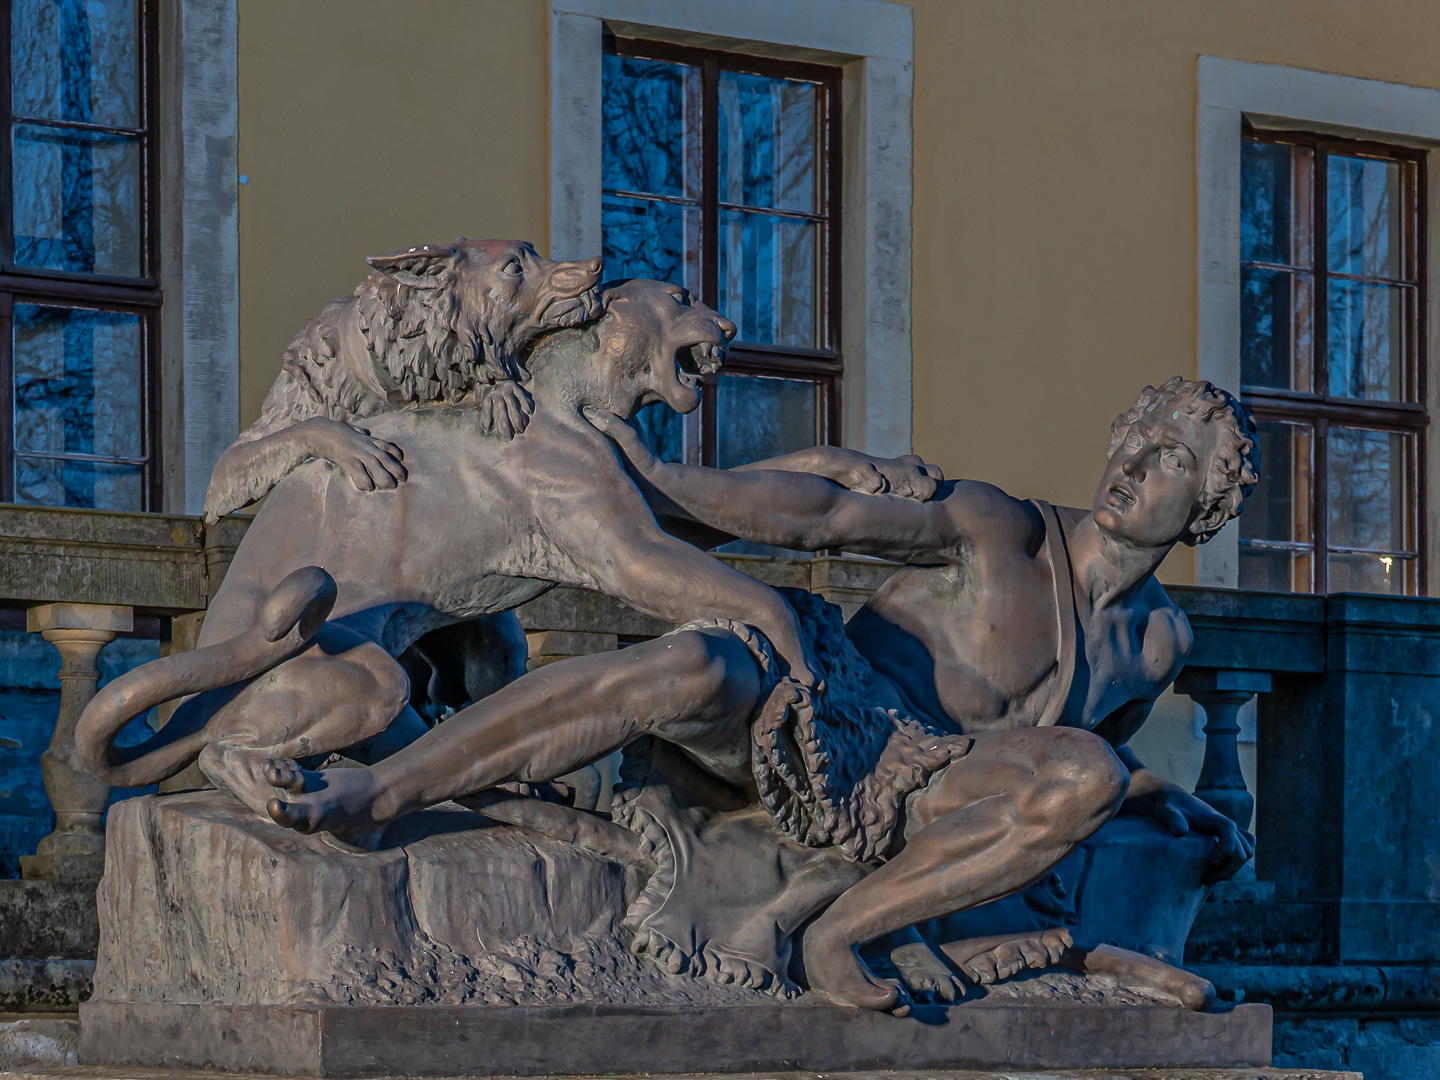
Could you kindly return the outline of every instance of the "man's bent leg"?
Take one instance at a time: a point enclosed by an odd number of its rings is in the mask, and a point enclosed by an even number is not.
[[[1114,814],[1127,788],[1129,774],[1106,742],[1086,731],[1064,728],[1034,728],[1015,731],[978,734],[971,752],[942,772],[910,806],[921,827],[894,858],[839,898],[811,927],[804,939],[806,973],[812,986],[840,1002],[888,1011],[900,1002],[898,989],[871,976],[857,955],[858,946],[888,932],[1003,897],[1036,881]]]
[[[748,720],[760,691],[759,668],[745,644],[728,630],[706,629],[669,635],[616,652],[572,658],[536,670],[454,715],[406,747],[368,768],[309,772],[288,761],[272,763],[268,779],[288,794],[268,805],[273,820],[301,832],[327,831],[352,842],[366,842],[390,821],[425,806],[514,781],[536,782],[553,779],[599,760],[644,734],[654,733],[708,758],[748,762]]]

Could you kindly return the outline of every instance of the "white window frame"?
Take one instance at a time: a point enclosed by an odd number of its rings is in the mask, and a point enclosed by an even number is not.
[[[1290,127],[1320,134],[1378,141],[1428,149],[1427,253],[1440,253],[1440,202],[1440,91],[1282,66],[1200,56],[1198,68],[1197,169],[1198,193],[1198,375],[1237,394],[1240,388],[1240,200],[1242,131],[1246,117],[1264,127]],[[1235,588],[1238,584],[1238,528],[1231,527],[1197,550],[1197,583],[1203,586]],[[1424,554],[1430,583],[1440,582],[1440,503],[1435,486],[1440,475],[1440,432],[1433,431],[1427,443],[1427,550]],[[1434,363],[1440,331],[1440,307],[1433,273],[1424,299],[1427,330],[1426,353],[1419,359],[1429,373],[1426,407],[1432,417],[1440,416],[1440,371]]]
[[[604,26],[626,36],[842,67],[843,177],[841,220],[841,353],[843,361],[841,428],[844,445],[886,457],[912,452],[911,272],[913,25],[909,6],[873,0],[550,0],[550,246],[552,258],[585,258],[601,252],[601,75]]]

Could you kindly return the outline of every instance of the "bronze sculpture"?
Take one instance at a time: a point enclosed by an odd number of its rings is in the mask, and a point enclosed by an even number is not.
[[[528,242],[457,239],[452,245],[429,245],[367,259],[375,271],[348,296],[332,302],[298,334],[286,351],[282,371],[263,404],[261,415],[216,462],[203,509],[208,523],[261,498],[289,472],[313,456],[340,466],[358,490],[390,489],[407,474],[396,447],[351,425],[403,405],[474,402],[479,430],[511,437],[523,430],[534,404],[521,383],[529,379],[524,360],[535,340],[549,330],[580,325],[598,316],[601,259],[560,263],[540,257]]]
[[[420,735],[425,726],[407,705],[408,679],[393,657],[431,627],[512,608],[561,582],[601,588],[661,617],[680,622],[700,611],[762,625],[801,682],[812,681],[794,615],[775,592],[660,531],[607,440],[580,413],[592,405],[627,413],[654,400],[686,412],[699,404],[699,380],[719,364],[734,326],[672,285],[632,280],[607,293],[607,314],[594,327],[552,334],[531,361],[537,412],[526,438],[509,440],[478,429],[470,408],[405,409],[375,417],[370,429],[398,446],[411,462],[408,479],[393,490],[361,491],[322,459],[295,470],[277,487],[248,533],[208,614],[198,650],[144,666],[109,684],[82,718],[76,743],[95,772],[116,780],[150,784],[195,761],[213,782],[262,814],[273,792],[261,773],[270,757],[329,753],[371,740],[377,753]],[[113,735],[133,716],[181,694],[193,694],[158,735],[135,748],[114,748]],[[442,545],[430,542],[436,530],[452,537]]]
[[[95,772],[133,785],[172,775],[197,758],[206,777],[259,817],[218,806],[220,796],[167,796],[154,803],[208,836],[242,837],[252,855],[227,864],[228,839],[204,841],[207,875],[251,883],[259,849],[345,882],[412,857],[390,824],[444,802],[451,821],[474,821],[448,799],[520,828],[501,836],[472,825],[457,849],[440,844],[414,856],[430,868],[426,920],[441,906],[446,926],[466,925],[453,885],[436,885],[437,852],[521,860],[499,889],[524,879],[535,837],[579,857],[568,940],[526,939],[535,955],[585,954],[595,987],[568,979],[564,1000],[740,1000],[723,995],[794,995],[803,985],[838,1002],[902,1015],[925,994],[943,1001],[1025,971],[1060,965],[1204,1010],[1213,987],[1149,957],[1072,935],[1060,917],[978,932],[964,916],[1023,889],[1043,908],[1053,869],[1119,812],[1210,838],[1209,877],[1231,875],[1252,854],[1252,838],[1200,801],[1161,780],[1125,744],[1180,668],[1191,645],[1184,617],[1154,580],[1155,567],[1176,542],[1203,542],[1238,512],[1259,473],[1253,423],[1241,404],[1209,384],[1173,379],[1115,420],[1105,472],[1090,511],[1013,498],[978,481],[949,481],[916,457],[882,460],[829,446],[724,472],[658,461],[627,422],[643,406],[695,409],[703,378],[721,364],[734,326],[679,287],[631,280],[597,289],[600,262],[551,263],[524,245],[496,241],[418,249],[372,261],[378,272],[298,336],[260,421],[225,455],[214,474],[206,513],[214,516],[270,492],[207,615],[199,649],[156,661],[110,683],[84,713],[76,742]],[[458,671],[465,648],[426,654],[450,696],[477,699],[429,731],[408,704],[410,677],[396,660],[421,635],[507,611],[558,583],[597,588],[680,627],[617,653],[574,658],[522,675],[514,667],[516,634],[493,637],[508,672],[486,681]],[[420,928],[389,887],[353,899],[361,934],[339,959],[321,934],[279,956],[301,983],[273,986],[273,961],[225,957],[229,992],[356,1004],[417,1000],[387,973],[450,963],[452,985],[429,974],[439,1001],[497,994],[503,968],[452,951],[455,939]],[[735,537],[808,550],[839,548],[906,564],[847,624],[837,608],[806,592],[774,590],[704,555],[701,548]],[[162,883],[185,877],[184,844],[148,849],[155,885],[102,887],[115,941],[142,933],[165,936]],[[500,790],[552,780],[623,748],[623,782],[607,816]],[[172,985],[150,980],[143,947],[108,970],[101,1000],[168,1000]],[[154,703],[187,695],[164,730],[139,748],[113,745],[119,727]],[[612,957],[616,933],[651,962],[650,982]],[[137,808],[122,827],[132,849],[146,847],[151,810]],[[664,976],[704,975],[712,997],[664,983]],[[543,1002],[560,989],[484,999]],[[888,955],[904,984],[886,978],[880,964]],[[182,973],[193,944],[170,957]]]
[[[839,809],[811,780],[830,759],[809,691],[782,678],[769,696],[754,641],[731,627],[707,627],[628,650],[621,658],[582,658],[532,674],[370,770],[321,775],[278,762],[268,775],[290,794],[270,807],[273,817],[293,827],[365,835],[408,810],[503,783],[559,776],[648,732],[674,742],[726,780],[742,784],[753,734],[761,793],[779,793],[769,808],[808,839],[836,839],[819,819],[851,816],[872,826],[839,838],[858,860],[891,854],[884,866],[838,898],[806,934],[809,982],[841,1000],[887,1010],[899,1002],[898,988],[874,980],[855,954],[856,947],[885,933],[1001,896],[1036,880],[1126,801],[1181,834],[1192,829],[1216,836],[1216,878],[1232,873],[1251,856],[1251,838],[1214,810],[1145,769],[1124,745],[1182,665],[1191,640],[1183,615],[1168,602],[1152,574],[1174,543],[1201,542],[1234,516],[1259,474],[1253,420],[1224,390],[1178,379],[1146,393],[1113,425],[1108,465],[1089,512],[1019,501],[984,483],[947,482],[929,504],[852,494],[823,479],[772,470],[727,473],[659,462],[614,416],[587,414],[620,442],[641,476],[695,520],[725,533],[792,547],[840,547],[910,562],[838,635],[832,618],[810,617],[806,627],[829,655],[856,649],[871,669],[861,681],[874,716],[887,716],[905,748],[885,787],[899,801]],[[772,734],[785,727],[802,752],[783,765]],[[893,834],[903,801],[907,836]],[[955,865],[974,867],[957,889]],[[542,717],[544,742],[528,731]]]

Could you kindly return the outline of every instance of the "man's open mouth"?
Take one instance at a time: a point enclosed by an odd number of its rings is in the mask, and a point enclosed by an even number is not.
[[[541,314],[540,323],[543,328],[554,329],[573,327],[589,321],[601,313],[602,303],[598,286],[588,289],[576,296],[568,297],[556,297],[547,304]]]
[[[675,357],[677,368],[677,376],[682,385],[692,388],[700,384],[705,375],[715,372],[723,363],[726,352],[725,346],[707,339],[682,346],[676,350]]]
[[[1137,501],[1134,491],[1126,485],[1118,484],[1110,486],[1109,493],[1115,500],[1129,506],[1135,506]]]

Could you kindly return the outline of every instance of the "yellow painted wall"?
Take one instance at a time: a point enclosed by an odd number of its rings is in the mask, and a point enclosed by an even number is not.
[[[251,423],[279,369],[283,351],[295,333],[330,300],[349,292],[369,272],[363,257],[417,244],[449,242],[458,235],[531,239],[542,245],[548,233],[548,17],[543,0],[239,0],[239,161],[248,183],[240,188],[241,423]]]
[[[1102,463],[1109,421],[1149,382],[1197,370],[1196,65],[1204,54],[1440,88],[1440,4],[1415,0],[913,0],[915,36],[914,353],[914,448],[953,474],[989,479],[1014,493],[1087,506]],[[1183,549],[1161,571],[1171,581],[1193,581],[1193,552]]]
[[[914,198],[914,445],[951,474],[989,479],[1017,494],[1088,506],[1103,456],[1108,423],[1149,382],[1196,371],[1196,61],[1206,54],[1440,87],[1440,2],[1414,0],[911,0],[915,15]],[[240,0],[240,162],[251,182],[241,189],[242,423],[254,418],[290,337],[331,298],[349,291],[364,274],[363,255],[465,235],[545,239],[548,234],[548,44],[545,0]],[[1161,572],[1168,581],[1193,580],[1193,552],[1182,548]]]

